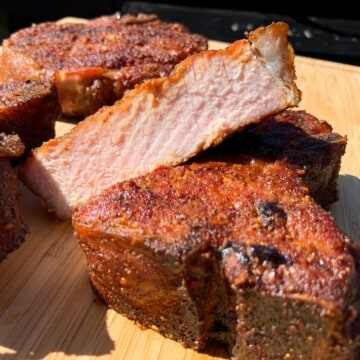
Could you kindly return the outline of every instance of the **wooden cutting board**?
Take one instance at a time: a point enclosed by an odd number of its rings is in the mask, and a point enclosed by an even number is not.
[[[172,359],[185,360],[223,359],[225,355],[222,349],[216,346],[210,349],[211,355],[199,354],[157,334],[151,330],[142,330],[125,318],[106,307],[96,299],[89,283],[85,259],[74,238],[70,222],[60,222],[42,209],[39,199],[23,188],[22,205],[26,222],[30,225],[31,231],[23,245],[0,264],[0,358],[5,360],[20,359],[71,359],[164,360]],[[322,119],[326,119],[333,127],[335,131],[348,136],[347,150],[342,162],[341,174],[339,180],[340,200],[332,206],[331,210],[339,226],[352,238],[360,243],[360,68],[336,63],[301,57],[297,57],[296,62],[298,85],[303,92],[303,99],[299,107]],[[59,135],[69,130],[72,124],[58,122],[56,130]],[[211,42],[211,47],[215,48],[224,47],[225,43]]]

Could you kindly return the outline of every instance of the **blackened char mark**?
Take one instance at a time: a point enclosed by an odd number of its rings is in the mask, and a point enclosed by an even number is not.
[[[276,222],[276,217],[282,219],[286,219],[286,215],[284,211],[280,208],[276,202],[270,202],[262,200],[260,200],[255,202],[255,209],[259,219],[260,219],[262,225],[269,230],[271,230],[275,228]]]
[[[247,244],[243,242],[236,241],[236,242],[227,241],[225,248],[222,251],[222,257],[225,258],[229,253],[233,253],[236,257],[240,263],[244,265],[256,260],[260,263],[269,262],[275,267],[292,262],[285,255],[279,252],[276,248],[263,245],[253,244]]]

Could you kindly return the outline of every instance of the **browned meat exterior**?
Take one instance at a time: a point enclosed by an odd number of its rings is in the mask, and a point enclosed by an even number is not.
[[[7,135],[3,133],[0,133],[0,262],[11,252],[18,248],[24,240],[29,228],[24,222],[21,215],[20,202],[20,193],[18,181],[16,174],[10,163],[9,158],[20,156],[24,150],[24,146],[20,139],[17,135]]]
[[[72,218],[76,237],[87,259],[91,282],[95,290],[108,306],[131,319],[189,347],[200,350],[211,340],[223,341],[232,350],[234,359],[340,359],[357,359],[355,349],[359,343],[359,331],[356,335],[352,332],[358,325],[358,287],[359,283],[358,250],[338,228],[329,214],[311,198],[296,171],[284,161],[273,162],[244,156],[237,163],[209,161],[176,166],[161,167],[149,174],[114,185],[75,210]]]
[[[111,104],[123,95],[124,91],[147,79],[168,75],[176,64],[190,55],[207,49],[207,39],[199,34],[192,34],[182,24],[162,22],[154,15],[140,14],[136,16],[130,15],[121,16],[109,15],[93,19],[86,23],[67,23],[45,22],[21,30],[11,35],[9,39],[3,40],[3,50],[0,56],[0,82],[19,81],[46,79],[56,84],[63,113],[70,116],[87,116],[102,106]]]
[[[55,120],[59,118],[61,111],[55,88],[51,83],[45,82],[11,82],[13,83],[0,84],[0,131],[9,134],[13,133],[18,134],[25,145],[27,152],[32,149],[39,146],[44,142],[55,136]]]
[[[297,105],[300,100],[300,93],[295,84],[294,54],[287,38],[288,25],[284,23],[274,23],[265,28],[260,28],[249,34],[249,39],[238,40],[223,50],[203,52],[186,59],[177,66],[171,76],[149,80],[126,93],[124,97],[112,106],[103,108],[77,125],[71,132],[60,138],[51,140],[33,152],[22,168],[21,177],[30,189],[43,199],[59,218],[70,218],[73,208],[113,184],[153,170],[161,165],[178,164],[187,160],[201,151],[220,142],[244,126],[289,107]]]
[[[3,132],[1,133],[0,134],[0,157],[3,158],[19,157],[23,154],[25,150],[25,146],[18,135],[16,134],[7,134]]]
[[[300,169],[304,169],[303,179],[309,190],[309,194],[319,203],[325,207],[338,199],[337,182],[341,164],[341,159],[346,150],[347,138],[339,134],[334,132],[330,124],[323,120],[321,121],[312,115],[302,111],[285,111],[260,123],[258,127],[250,126],[243,136],[252,139],[251,155],[257,153],[278,158],[286,158],[288,162],[295,165]]]
[[[267,118],[258,123],[247,126],[242,132],[235,135],[212,151],[201,154],[201,159],[207,158],[222,160],[226,158],[232,161],[236,161],[236,157],[240,154],[247,154],[254,157],[258,157],[272,161],[278,159],[285,159],[289,163],[295,165],[309,190],[309,194],[320,204],[325,207],[338,200],[337,180],[341,164],[341,159],[346,150],[347,138],[337,133],[333,132],[330,124],[304,111],[286,110],[278,114]]]

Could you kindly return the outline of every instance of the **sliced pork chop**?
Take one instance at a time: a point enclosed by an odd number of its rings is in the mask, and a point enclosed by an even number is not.
[[[266,27],[260,28],[249,34],[248,39],[236,41],[224,50],[202,52],[187,59],[178,65],[170,77],[149,80],[130,91],[113,106],[103,108],[77,125],[71,132],[60,138],[51,140],[34,151],[21,170],[20,176],[32,191],[40,195],[50,209],[54,210],[58,217],[64,219],[69,218],[73,208],[113,184],[145,173],[165,164],[175,165],[185,161],[205,149],[220,142],[239,129],[266,116],[298,104],[301,95],[295,83],[294,52],[287,38],[288,27],[286,23],[274,23]]]

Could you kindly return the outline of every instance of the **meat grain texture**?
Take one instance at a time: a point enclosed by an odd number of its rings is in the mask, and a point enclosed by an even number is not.
[[[190,55],[207,49],[207,39],[200,35],[190,33],[186,27],[181,24],[164,22],[154,15],[139,14],[135,16],[127,14],[119,17],[114,14],[96,18],[84,23],[54,22],[40,23],[13,33],[9,38],[4,40],[0,54],[0,82],[46,80],[55,85],[58,93],[63,115],[80,118],[93,113],[102,106],[111,104],[128,90],[147,79],[168,75],[176,64]]]
[[[108,306],[138,323],[196,350],[203,350],[209,340],[223,342],[228,348],[234,359],[288,359],[339,360],[359,358],[359,250],[339,229],[330,215],[311,198],[296,170],[284,160],[270,161],[245,155],[239,155],[231,161],[206,160],[184,165],[161,167],[151,173],[114,185],[75,210],[72,218],[76,236],[87,260],[91,282],[95,290]]]
[[[294,52],[287,38],[288,25],[280,22],[250,32],[247,39],[236,41],[224,50],[205,51],[187,58],[178,65],[169,77],[148,80],[127,93],[112,106],[103,108],[77,125],[71,132],[62,137],[49,141],[33,152],[22,168],[21,177],[30,189],[41,197],[50,209],[61,219],[71,218],[72,209],[111,185],[123,180],[149,172],[162,165],[174,165],[184,162],[199,152],[219,143],[248,124],[298,104],[301,96],[295,82]]]

